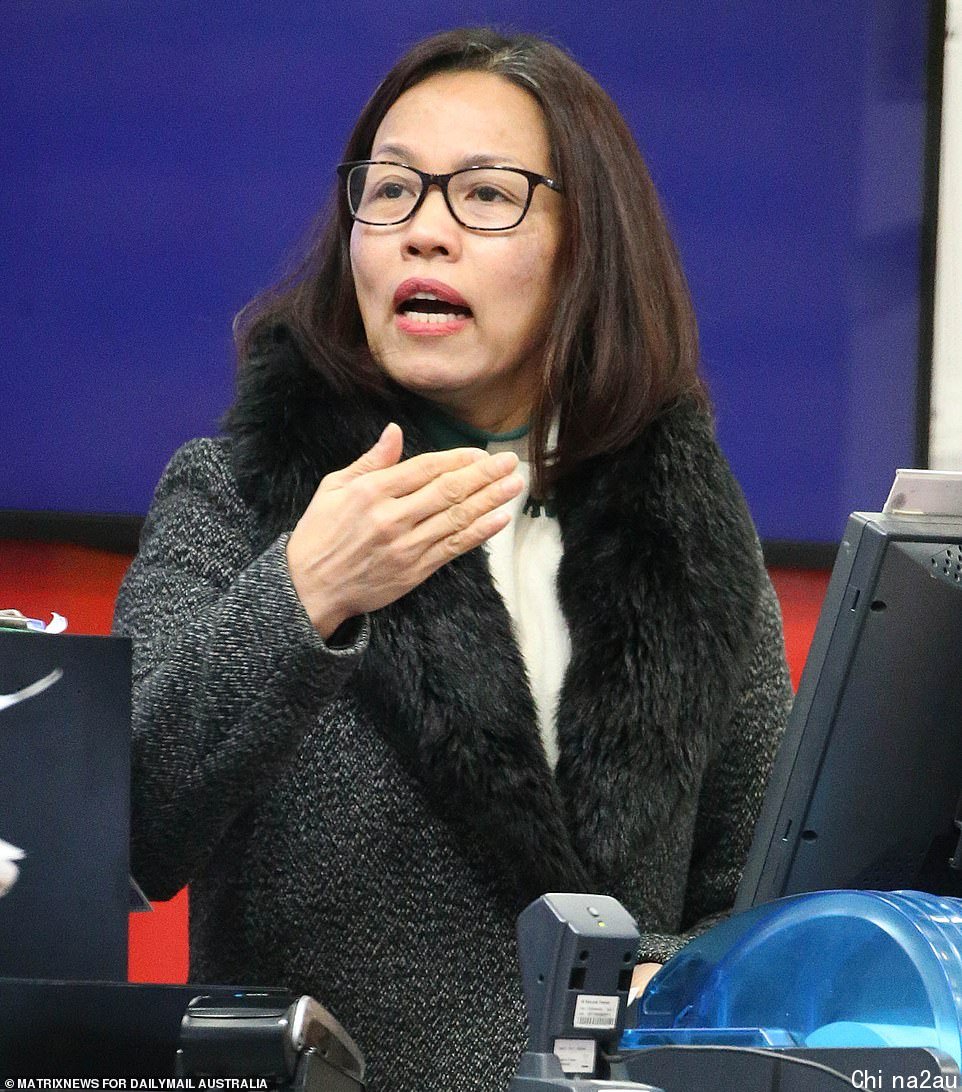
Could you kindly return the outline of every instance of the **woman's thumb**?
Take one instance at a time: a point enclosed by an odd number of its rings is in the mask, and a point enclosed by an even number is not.
[[[380,469],[384,469],[394,465],[399,461],[403,446],[403,434],[400,426],[391,421],[384,429],[375,444],[346,469],[347,476],[354,477]]]

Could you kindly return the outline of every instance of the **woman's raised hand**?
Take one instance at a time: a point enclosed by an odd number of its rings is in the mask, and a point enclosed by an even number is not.
[[[400,426],[389,423],[375,445],[349,466],[324,477],[287,543],[287,559],[293,585],[315,628],[326,639],[347,618],[388,605],[408,592],[445,563],[485,542],[507,524],[510,516],[499,507],[522,491],[523,481],[516,471],[518,457],[506,451],[492,456],[479,449],[467,448],[431,452],[400,462],[403,440]]]

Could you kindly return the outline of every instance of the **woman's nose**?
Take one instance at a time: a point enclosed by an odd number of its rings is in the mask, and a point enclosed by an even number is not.
[[[414,216],[407,222],[403,248],[410,256],[426,256],[433,253],[446,257],[455,257],[460,254],[462,229],[452,215],[439,188],[431,187]]]

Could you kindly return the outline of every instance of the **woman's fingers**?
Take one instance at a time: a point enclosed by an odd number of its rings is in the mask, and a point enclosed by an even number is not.
[[[510,452],[502,452],[495,455],[487,455],[467,465],[444,470],[436,474],[417,489],[398,497],[397,509],[399,517],[416,524],[443,512],[454,510],[456,516],[471,498],[483,494],[487,497],[501,497],[492,508],[515,496],[521,487],[511,486],[506,494],[500,487],[500,483],[506,482],[518,466],[518,457]]]
[[[447,505],[458,503],[472,493],[495,479],[508,473],[517,465],[517,457],[510,453],[490,456],[481,448],[461,448],[428,452],[400,462],[404,438],[400,427],[392,422],[386,426],[378,441],[349,466],[326,475],[321,487],[327,490],[345,488],[364,479],[364,491],[372,497],[416,498],[413,504],[403,509],[403,514],[418,522]],[[471,473],[472,466],[481,466],[479,471]],[[433,487],[428,494],[422,492],[428,485]],[[470,473],[459,474],[464,469]]]
[[[446,540],[451,540],[441,549],[448,559],[483,543],[509,521],[508,513],[497,511],[524,489],[524,481],[518,473],[509,473],[474,489],[461,499],[438,506],[412,530],[409,540],[416,549],[428,552]],[[498,520],[484,520],[487,515],[498,512]],[[443,493],[443,487],[439,487],[438,493]]]
[[[316,628],[327,638],[345,618],[382,607],[401,597],[446,562],[478,546],[504,527],[511,517],[501,507],[524,488],[523,480],[515,471],[519,460],[511,452],[490,456],[481,450],[468,448],[427,453],[399,463],[403,439],[399,426],[390,424],[374,446],[346,468],[325,476],[287,542],[287,558],[293,586]]]
[[[490,458],[484,450],[479,448],[457,448],[441,451],[432,451],[415,456],[371,474],[371,486],[386,496],[402,498],[415,493],[441,476],[472,465]]]
[[[418,566],[419,574],[417,582],[421,583],[448,562],[482,545],[510,523],[510,515],[500,507],[479,517],[463,529],[451,532],[423,547],[418,554]]]
[[[421,582],[445,564],[483,544],[504,528],[510,521],[510,515],[503,509],[499,508],[485,513],[461,530],[454,531],[436,540],[424,549],[420,556],[420,563],[422,571]]]

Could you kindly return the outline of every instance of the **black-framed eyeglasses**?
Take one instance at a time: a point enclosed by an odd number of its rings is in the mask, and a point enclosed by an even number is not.
[[[336,170],[346,184],[348,204],[353,219],[369,225],[386,226],[400,224],[414,215],[422,204],[430,187],[438,186],[454,219],[465,228],[482,231],[503,231],[517,226],[524,218],[530,206],[534,190],[539,184],[560,193],[562,186],[557,180],[521,168],[492,166],[473,166],[442,174],[433,174],[399,163],[387,161],[355,161],[340,164]]]

